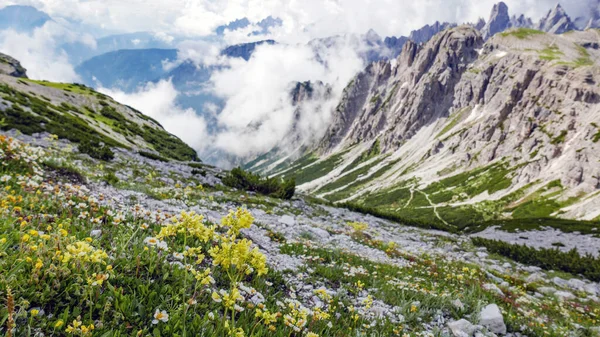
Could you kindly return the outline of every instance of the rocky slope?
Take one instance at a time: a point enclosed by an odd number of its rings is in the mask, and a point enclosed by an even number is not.
[[[247,333],[260,323],[256,308],[277,313],[279,318],[270,322],[279,337],[309,331],[322,336],[336,336],[345,334],[423,337],[434,336],[452,337],[595,336],[598,332],[595,319],[599,312],[600,285],[582,277],[549,271],[496,256],[481,247],[475,248],[467,236],[408,227],[366,215],[314,203],[299,196],[288,202],[220,186],[221,171],[207,166],[148,159],[126,149],[118,149],[112,162],[101,162],[68,149],[73,145],[66,140],[54,141],[47,134],[23,135],[0,132],[0,147],[9,141],[21,156],[7,158],[9,166],[23,157],[42,168],[34,178],[37,183],[20,184],[21,173],[0,168],[0,197],[12,204],[8,207],[20,207],[18,196],[27,202],[34,194],[37,201],[26,208],[30,221],[11,221],[19,214],[2,213],[0,240],[4,254],[0,264],[1,275],[16,275],[8,281],[0,276],[0,285],[13,287],[17,305],[15,336],[28,328],[39,333],[62,332],[74,319],[86,327],[93,323],[94,335],[133,331],[141,335],[163,335],[181,331],[182,317],[186,317],[187,334],[217,334],[228,313],[214,293],[226,295],[229,283],[223,277],[212,249],[197,247],[193,238],[165,237],[166,229],[182,224],[176,219],[190,215],[201,221],[187,224],[196,228],[217,228],[215,234],[221,235],[221,225],[212,227],[238,207],[252,215],[253,225],[241,230],[238,240],[248,240],[254,252],[264,256],[268,272],[257,278],[250,270],[238,284],[241,295],[235,325]],[[71,272],[52,279],[34,276],[55,268],[50,259],[58,254],[54,249],[29,249],[48,235],[61,241],[85,240],[93,251],[108,252],[104,258],[111,269],[96,265],[89,266],[98,276],[111,275],[100,282],[87,282],[81,269],[60,264]],[[578,236],[577,241],[567,237],[555,239],[583,250],[598,248],[598,238]],[[299,310],[310,324],[291,326],[289,308]],[[215,282],[202,283],[187,273],[210,270]],[[60,290],[68,284],[86,291],[69,293]],[[32,255],[35,265],[11,262]],[[155,309],[165,310],[168,319],[157,321]],[[204,253],[201,259],[184,258],[193,250]],[[141,306],[107,305],[108,303],[145,303]],[[89,289],[96,291],[93,303],[86,298]],[[540,243],[540,235],[533,235],[528,244]],[[14,137],[30,146],[26,148],[5,136]],[[117,176],[108,182],[107,173]],[[27,320],[23,312],[36,318]],[[203,174],[194,173],[201,166]]]
[[[464,227],[477,222],[500,219],[550,217],[588,220],[599,219],[600,192],[598,143],[600,139],[599,96],[597,82],[600,38],[596,30],[555,35],[524,29],[497,34],[486,42],[475,28],[463,26],[440,33],[422,47],[408,41],[396,62],[373,62],[348,85],[325,137],[316,146],[312,155],[307,155],[283,169],[275,163],[269,167],[263,164],[262,171],[271,175],[297,176],[303,190],[334,201],[351,201],[423,220]]]

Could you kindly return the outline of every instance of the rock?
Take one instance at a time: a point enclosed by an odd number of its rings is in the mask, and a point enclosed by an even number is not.
[[[26,69],[22,67],[19,61],[5,54],[0,53],[0,74],[5,74],[10,76],[23,78],[27,78]]]
[[[505,296],[501,289],[496,286],[497,285],[490,283],[488,283],[483,285],[483,289],[493,292],[502,297],[504,297]]]
[[[454,306],[459,309],[464,309],[464,304],[459,300],[461,299],[457,299],[452,302],[453,306]]]
[[[584,287],[584,291],[591,295],[596,295],[600,294],[600,290],[597,284],[591,283],[590,284],[586,284]]]
[[[307,229],[316,236],[317,236],[318,239],[323,240],[329,239],[330,235],[326,230],[320,228],[314,227],[308,227]]]
[[[476,255],[480,258],[484,258],[488,257],[488,254],[484,252],[477,252]]]
[[[279,218],[279,223],[289,226],[294,226],[296,223],[295,219],[291,216],[287,215],[284,215]]]
[[[569,279],[567,283],[568,287],[572,289],[577,290],[583,291],[585,288],[586,284],[584,281],[577,279]]]
[[[479,323],[483,326],[488,328],[491,332],[501,334],[506,334],[506,326],[504,322],[502,314],[499,308],[496,304],[491,304],[482,309],[480,316],[480,321]]]
[[[555,295],[560,301],[569,300],[576,298],[576,297],[573,293],[565,291],[558,291],[554,293],[554,297]]]
[[[90,233],[90,235],[91,237],[96,238],[100,237],[102,233],[102,230],[92,230]]]
[[[542,268],[534,266],[527,266],[522,268],[523,270],[531,273],[535,273],[541,271],[542,269]]]
[[[553,294],[557,292],[557,289],[553,287],[542,287],[538,288],[538,290],[540,293],[548,295],[549,294]]]
[[[554,284],[560,287],[567,287],[568,285],[568,281],[563,279],[559,277],[554,277],[552,281]]]
[[[448,323],[448,327],[451,331],[454,337],[471,337],[476,330],[476,327],[468,321],[464,319],[462,319],[457,321],[451,322]]]
[[[543,275],[544,274],[538,273],[533,273],[527,277],[525,281],[528,283],[532,283],[537,282],[544,280]]]
[[[511,269],[512,267],[513,266],[509,263],[507,262],[503,264],[502,267],[506,269]]]

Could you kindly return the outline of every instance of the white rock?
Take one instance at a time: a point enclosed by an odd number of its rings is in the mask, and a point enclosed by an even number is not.
[[[93,237],[95,237],[96,238],[101,236],[102,232],[102,230],[93,230],[90,232],[90,236]]]
[[[597,284],[591,283],[590,284],[586,284],[584,287],[584,289],[588,294],[592,295],[596,295],[600,294],[600,289]]]
[[[557,292],[557,289],[553,287],[542,287],[538,288],[538,290],[540,293],[548,295],[549,294],[553,294]]]
[[[558,291],[553,294],[558,298],[558,299],[562,301],[566,300],[570,300],[575,298],[576,296],[573,294],[569,292],[565,291]]]
[[[502,297],[504,297],[504,294],[501,289],[496,286],[497,285],[490,283],[488,283],[483,285],[483,289],[493,292],[497,294]]]
[[[451,331],[454,337],[471,337],[475,331],[476,327],[468,321],[464,319],[462,319],[457,321],[451,322],[448,323],[448,327]]]
[[[488,328],[491,332],[495,333],[504,334],[506,333],[506,326],[504,322],[502,314],[499,308],[496,304],[491,304],[482,309],[480,316],[480,324]]]
[[[452,302],[452,303],[455,307],[462,310],[463,308],[464,310],[464,304],[459,300],[461,299],[457,299]]]
[[[533,273],[526,278],[526,282],[528,283],[532,283],[541,281],[545,278],[543,278],[543,274],[539,273]]]
[[[291,216],[287,215],[284,215],[279,218],[279,222],[288,226],[294,226],[296,223],[295,219]]]
[[[483,252],[477,252],[476,255],[480,258],[485,258],[489,255],[487,253]]]
[[[563,279],[559,277],[554,277],[552,282],[558,286],[563,287],[567,287],[568,285],[568,281]]]
[[[586,283],[581,280],[577,279],[570,279],[567,283],[570,288],[576,290],[582,290],[585,288],[586,284]]]

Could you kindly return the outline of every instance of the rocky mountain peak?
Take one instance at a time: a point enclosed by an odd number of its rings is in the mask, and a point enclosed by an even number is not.
[[[0,74],[5,74],[10,76],[23,78],[27,78],[26,69],[21,65],[19,61],[5,54],[0,53]]]
[[[514,15],[511,18],[510,22],[510,26],[514,28],[530,28],[534,26],[533,22],[530,17],[526,17],[522,14],[518,17]]]
[[[421,28],[417,30],[413,30],[409,35],[409,39],[417,43],[425,43],[430,40],[433,36],[442,31],[449,28],[455,27],[457,25],[447,22],[441,23],[437,21],[432,25],[426,25]]]
[[[508,13],[508,6],[503,2],[499,2],[493,6],[489,19],[486,25],[483,27],[482,32],[483,38],[486,40],[495,34],[503,31],[510,27],[511,21],[510,17]]]
[[[538,29],[547,32],[554,34],[561,34],[570,30],[576,29],[576,27],[560,4],[557,4],[553,9],[548,12],[546,16],[541,19],[538,25]]]

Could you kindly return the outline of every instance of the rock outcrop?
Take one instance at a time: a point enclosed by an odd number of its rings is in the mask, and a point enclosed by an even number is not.
[[[0,53],[0,74],[5,74],[10,76],[23,78],[27,78],[26,70],[20,63],[20,62],[8,55]]]
[[[446,22],[442,23],[437,21],[432,25],[426,25],[419,29],[411,31],[411,32],[408,38],[409,39],[419,44],[421,43],[425,43],[430,40],[433,36],[446,29],[451,28],[456,26],[456,24]]]
[[[503,2],[499,2],[493,6],[492,12],[488,21],[481,31],[483,38],[486,40],[498,32],[502,32],[507,29],[511,26],[511,19],[508,13],[508,6]]]

